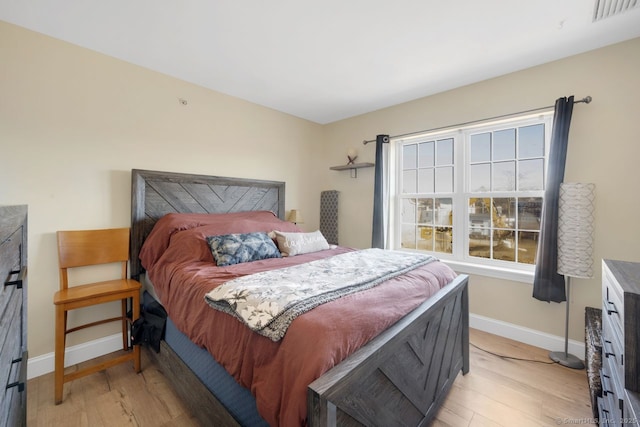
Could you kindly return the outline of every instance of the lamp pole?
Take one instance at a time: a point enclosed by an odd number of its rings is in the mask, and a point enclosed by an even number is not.
[[[568,341],[569,319],[570,292],[571,282],[571,276],[566,276],[565,280],[566,282],[566,307],[565,330],[565,337],[564,352],[557,351],[549,353],[550,359],[564,366],[575,369],[584,369],[585,367],[584,363],[577,357],[568,352]]]

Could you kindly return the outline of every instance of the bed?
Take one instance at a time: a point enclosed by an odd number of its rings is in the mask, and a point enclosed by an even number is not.
[[[235,348],[233,343],[217,344],[208,334],[185,331],[183,315],[173,315],[170,300],[180,300],[165,289],[161,303],[169,305],[168,331],[179,339],[163,342],[159,353],[149,352],[194,414],[205,425],[264,425],[266,419],[272,424],[321,426],[344,425],[426,425],[431,421],[459,372],[467,373],[469,369],[468,318],[468,276],[454,274],[440,289],[389,325],[379,326],[382,330],[372,330],[371,337],[340,354],[331,366],[306,382],[305,389],[289,397],[284,389],[276,399],[283,408],[276,409],[275,414],[284,413],[288,406],[296,407],[296,401],[302,399],[301,421],[291,422],[295,417],[274,418],[273,414],[258,407],[265,402],[260,397],[259,385],[247,383],[245,374],[237,372],[224,361],[217,365],[211,354],[227,347]],[[131,268],[132,276],[139,279],[146,273],[140,258],[144,243],[160,219],[179,213],[210,218],[218,214],[240,215],[271,211],[278,221],[284,220],[285,184],[281,182],[140,170],[132,170],[132,217]],[[314,350],[310,349],[291,351],[285,342],[296,335],[301,319],[314,316],[330,305],[347,305],[349,296],[315,308],[293,321],[281,344],[252,332],[246,338],[241,329],[235,330],[243,344],[254,341],[278,354],[300,353],[311,359]],[[226,391],[212,391],[192,364],[194,358],[210,359],[215,367],[206,369],[208,374],[222,365],[233,374],[229,393],[239,393],[244,397],[225,399]],[[242,324],[231,316],[219,314],[214,326],[231,330]],[[237,400],[255,398],[256,409],[230,408]],[[388,285],[384,283],[376,288],[358,293],[356,298],[367,298]],[[441,269],[444,264],[436,262],[416,269]],[[177,350],[177,340],[187,341],[187,350]],[[240,358],[259,358],[252,349]],[[302,372],[292,372],[281,376],[302,377]],[[291,263],[295,257],[288,257],[274,262]],[[209,307],[200,310],[204,313],[217,312]],[[258,368],[252,368],[249,376],[255,376]],[[346,249],[338,247],[332,250],[342,253]],[[315,253],[300,256],[316,257]],[[399,305],[411,303],[400,300]],[[223,380],[213,379],[219,385]],[[246,413],[258,411],[257,415]]]

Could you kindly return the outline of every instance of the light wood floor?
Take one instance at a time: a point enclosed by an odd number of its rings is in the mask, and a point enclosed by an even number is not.
[[[548,362],[547,351],[476,330],[471,330],[471,368],[469,374],[457,378],[451,391],[439,412],[433,426],[555,426],[565,424],[586,424],[592,417],[589,398],[586,371],[566,368],[559,365],[504,359],[481,350],[478,347],[497,354]],[[165,378],[149,361],[144,350],[143,355],[143,372],[136,376],[130,364],[122,364],[65,385],[64,402],[56,406],[53,402],[53,373],[29,380],[27,386],[28,410],[28,426],[88,426],[93,427],[120,426],[198,426],[196,421],[172,391]]]
[[[469,426],[473,427],[486,426],[555,426],[569,424],[593,424],[586,371],[567,368],[555,363],[549,364],[548,351],[472,329],[470,335],[471,346],[470,371],[466,376],[458,376],[437,417],[434,426]],[[480,350],[479,347],[497,354],[526,359],[536,360],[541,363],[526,361],[504,359]]]

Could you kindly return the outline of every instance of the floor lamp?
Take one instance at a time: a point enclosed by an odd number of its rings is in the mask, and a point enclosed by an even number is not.
[[[566,304],[565,341],[564,352],[560,351],[550,352],[549,357],[554,361],[569,368],[582,369],[586,366],[578,357],[568,353],[568,337],[571,278],[593,278],[593,249],[595,184],[573,183],[562,183],[560,187],[559,200],[558,233],[558,265],[557,272],[565,276],[566,288]]]

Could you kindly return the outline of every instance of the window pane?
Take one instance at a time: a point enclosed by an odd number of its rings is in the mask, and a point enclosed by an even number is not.
[[[417,249],[429,251],[434,251],[433,244],[433,227],[426,227],[422,226],[418,227],[419,233],[417,243]]]
[[[434,168],[428,168],[426,169],[418,169],[418,193],[434,193]]]
[[[471,135],[470,141],[471,155],[471,162],[473,163],[478,162],[491,161],[491,133],[483,133],[479,134]]]
[[[493,160],[495,161],[515,159],[515,129],[507,129],[494,132],[493,149]]]
[[[403,157],[402,161],[404,170],[411,169],[415,169],[417,164],[417,147],[414,143],[410,145],[404,145],[402,150],[403,152]]]
[[[436,201],[436,206],[434,222],[437,225],[446,225],[451,226],[452,224],[453,206],[451,198],[437,198]]]
[[[540,228],[542,207],[543,198],[523,198],[518,200],[518,230],[539,230]]]
[[[416,225],[402,225],[401,247],[403,248],[416,249],[415,239],[416,237]]]
[[[418,149],[418,167],[430,167],[434,166],[434,141],[424,142],[419,144]]]
[[[493,258],[496,259],[516,262],[515,252],[516,254],[515,231],[499,230],[494,230],[493,253]]]
[[[407,223],[414,224],[416,220],[416,199],[402,199],[402,204],[401,219],[402,223]]]
[[[436,165],[449,165],[453,164],[453,139],[449,138],[450,139],[446,139],[437,141],[437,154]]]
[[[452,253],[452,232],[451,228],[447,227],[438,227],[435,231],[435,251],[447,253]]]
[[[416,169],[412,170],[406,170],[402,172],[403,178],[403,193],[407,194],[410,193],[415,193],[417,189],[416,186]]]
[[[501,162],[493,164],[493,182],[492,191],[510,191],[515,190],[515,161],[509,162]]]
[[[433,199],[429,198],[423,198],[417,200],[417,212],[418,214],[417,219],[418,223],[423,224],[433,224],[434,211],[433,204]]]
[[[536,254],[537,250],[537,246],[539,234],[538,232],[518,232],[518,262],[529,264],[535,264]]]
[[[518,156],[519,158],[544,157],[544,124],[539,124],[535,125],[529,126],[519,128]]]
[[[506,228],[511,229],[515,228],[516,220],[516,198],[495,198],[493,201],[493,226],[496,228]]]
[[[536,159],[534,160],[528,160],[520,161],[519,163],[518,182],[519,190],[523,191],[538,190],[543,190],[544,163],[544,159]]]
[[[470,227],[475,228],[489,228],[491,225],[491,199],[487,198],[470,198],[469,201],[469,221]]]
[[[486,258],[491,258],[491,251],[490,242],[491,242],[489,230],[485,229],[475,228],[470,228],[469,237],[469,255],[472,256]]]
[[[489,163],[484,164],[479,164],[470,166],[470,175],[469,190],[472,192],[485,192],[490,191],[491,187],[491,167]]]
[[[441,167],[435,169],[435,189],[437,193],[446,193],[453,192],[453,167]]]

